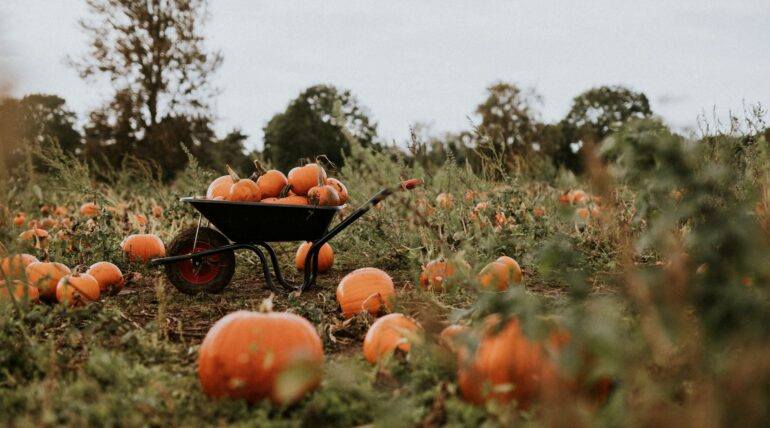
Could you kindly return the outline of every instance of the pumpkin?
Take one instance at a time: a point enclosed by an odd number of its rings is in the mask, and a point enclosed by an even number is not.
[[[232,179],[229,175],[225,175],[219,177],[211,182],[207,190],[206,197],[208,199],[215,199],[219,198],[226,199],[229,194],[230,188],[233,184]]]
[[[44,248],[47,244],[47,240],[49,236],[48,232],[43,229],[34,228],[23,232],[19,236],[19,240],[31,243],[34,248]]]
[[[230,175],[232,182],[231,186],[225,199],[231,201],[254,202],[260,201],[262,196],[259,186],[252,179],[241,179],[228,164],[227,169]]]
[[[0,279],[0,301],[9,300],[12,293],[14,300],[21,301],[27,297],[31,303],[35,303],[39,302],[40,294],[39,296],[39,291],[36,287],[30,286],[19,280],[13,280],[11,286],[12,292],[9,292],[8,286],[6,281]]]
[[[308,205],[309,203],[308,199],[304,196],[294,195],[276,199],[273,203],[279,204],[298,205]]]
[[[318,253],[318,273],[324,273],[329,271],[333,265],[334,255],[332,248],[328,243],[324,243],[321,247]],[[299,246],[295,258],[295,263],[298,270],[304,270],[307,254],[312,245],[312,242],[305,242]]]
[[[506,256],[502,256],[495,260],[504,264],[508,266],[510,270],[511,275],[511,279],[514,284],[520,284],[522,281],[522,272],[520,266],[516,260],[510,257]]]
[[[494,261],[485,266],[480,272],[477,277],[483,288],[487,289],[492,288],[498,291],[505,291],[510,285],[512,280],[511,269],[508,265],[497,261]]]
[[[142,226],[147,225],[148,221],[148,219],[145,215],[141,214],[136,214],[135,217],[135,219],[138,225]]]
[[[393,282],[390,276],[381,270],[370,267],[365,267],[353,271],[346,275],[340,282],[336,291],[336,297],[345,318],[350,318],[359,313],[367,311],[374,316],[383,306],[389,309],[391,305],[391,299],[395,297],[395,291]]]
[[[418,324],[412,319],[400,313],[393,313],[382,317],[376,320],[370,327],[365,337],[363,347],[363,352],[366,359],[369,363],[374,365],[391,354],[397,349],[403,352],[407,352],[411,349],[411,344],[408,337],[409,333],[416,333],[420,328]]]
[[[20,278],[24,273],[27,266],[32,263],[40,261],[37,258],[29,254],[19,254],[17,255],[4,257],[0,262],[0,270],[5,278]]]
[[[466,333],[470,330],[467,326],[456,324],[452,324],[442,330],[438,338],[439,345],[446,350],[451,352],[456,353],[461,343],[458,342],[458,336]]]
[[[325,184],[312,187],[307,194],[308,203],[315,206],[337,206],[341,205],[340,198],[337,192],[333,186]]]
[[[139,261],[146,262],[150,259],[156,257],[161,257],[165,256],[165,246],[159,237],[153,234],[134,234],[125,238],[121,243],[121,247],[128,257],[129,261]]]
[[[14,225],[19,226],[23,225],[26,221],[26,217],[24,213],[17,213],[14,218],[13,221]]]
[[[64,216],[68,213],[68,209],[66,207],[62,206],[57,206],[53,213],[55,216],[60,217]]]
[[[545,213],[545,212],[544,208],[540,207],[536,207],[533,212],[535,217],[538,218],[543,217]]]
[[[328,185],[332,186],[336,190],[339,197],[339,205],[345,205],[349,200],[349,195],[346,186],[342,182],[335,178],[327,178],[325,182]]]
[[[161,218],[163,213],[163,211],[161,207],[157,205],[154,205],[151,210],[153,217],[157,218]]]
[[[37,288],[41,297],[52,300],[56,298],[57,285],[60,279],[65,276],[71,274],[70,269],[65,265],[61,263],[45,261],[45,262],[38,261],[29,264],[25,269],[27,280],[29,285]]]
[[[292,168],[288,175],[288,183],[291,187],[291,189],[296,195],[305,196],[311,188],[316,186],[320,176],[323,182],[326,178],[326,172],[321,166],[316,163],[310,163],[304,166]]]
[[[62,277],[57,284],[56,291],[56,297],[59,303],[73,307],[81,305],[85,302],[92,302],[98,300],[100,296],[100,291],[99,284],[95,278],[87,274],[79,274],[78,272]]]
[[[436,205],[440,208],[444,209],[448,209],[452,207],[454,203],[454,198],[452,194],[448,193],[439,193],[436,198]]]
[[[471,356],[468,348],[462,348],[458,355],[458,382],[462,398],[470,403],[482,405],[491,399],[503,405],[515,400],[520,408],[527,408],[541,394],[541,380],[544,374],[556,370],[551,362],[547,360],[543,347],[525,336],[521,329],[519,321],[514,318],[509,320],[500,329],[500,316],[492,315],[486,319],[480,342],[475,354]]]
[[[270,197],[276,197],[280,194],[282,189],[288,185],[288,180],[285,174],[278,170],[273,169],[267,171],[258,178],[256,183],[260,190],[263,198]]]
[[[319,385],[324,357],[321,339],[312,324],[298,315],[287,313],[258,313],[241,310],[230,314],[217,321],[207,334],[200,347],[198,362],[198,373],[203,392],[211,398],[226,398],[243,399],[251,403],[268,398],[275,403],[286,404],[296,401]]]
[[[428,263],[424,266],[419,278],[420,284],[424,289],[432,289],[439,292],[444,290],[446,285],[446,281],[461,271],[466,271],[470,269],[466,262],[462,261],[447,261],[443,259],[436,259]]]
[[[50,211],[50,206],[48,206],[47,204],[42,206],[41,207],[39,211],[41,214],[42,215],[48,215]]]
[[[96,279],[100,289],[100,293],[107,293],[113,295],[118,294],[125,284],[125,281],[121,271],[117,266],[110,262],[102,261],[91,265],[86,274],[90,275]]]
[[[79,211],[82,215],[91,217],[95,217],[99,215],[99,211],[100,209],[98,205],[92,202],[88,202],[81,205]]]

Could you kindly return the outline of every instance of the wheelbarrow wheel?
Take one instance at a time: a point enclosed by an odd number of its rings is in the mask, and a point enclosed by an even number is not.
[[[235,271],[235,258],[233,250],[229,250],[201,257],[196,257],[172,263],[166,264],[166,274],[169,281],[180,291],[187,294],[195,294],[203,292],[212,293],[217,293],[223,290],[229,283]],[[182,255],[209,250],[228,245],[229,241],[220,233],[212,228],[202,227],[197,231],[197,242],[196,233],[197,225],[181,231],[169,245],[168,254],[172,256]]]

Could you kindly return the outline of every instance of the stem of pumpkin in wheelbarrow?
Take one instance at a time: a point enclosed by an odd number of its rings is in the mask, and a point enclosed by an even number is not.
[[[397,191],[414,189],[422,182],[418,179],[408,179],[394,187],[382,189],[356,210],[332,228],[328,229],[335,215],[343,206],[319,206],[281,205],[258,202],[246,202],[200,199],[186,197],[181,200],[194,206],[215,228],[203,227],[200,223],[180,232],[169,245],[166,257],[153,259],[152,264],[164,264],[169,281],[179,290],[188,294],[203,292],[219,292],[228,285],[235,270],[234,249],[248,249],[254,252],[260,260],[267,287],[277,293],[270,271],[270,263],[280,285],[289,291],[305,291],[315,283],[318,269],[318,255],[322,246],[381,201]],[[313,242],[305,258],[304,279],[301,285],[290,285],[282,276],[275,252],[267,242],[283,242],[288,241],[308,241]],[[268,253],[269,259],[264,255],[263,250]]]

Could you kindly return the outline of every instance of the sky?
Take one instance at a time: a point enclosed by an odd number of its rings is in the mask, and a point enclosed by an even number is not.
[[[225,62],[213,80],[222,91],[215,104],[219,135],[238,127],[250,136],[248,146],[258,148],[262,145],[262,127],[307,86],[325,82],[352,91],[377,123],[381,138],[404,144],[414,123],[426,123],[435,134],[468,129],[476,106],[483,101],[486,87],[499,80],[535,88],[545,99],[539,111],[543,121],[557,121],[568,112],[573,97],[594,86],[620,83],[649,96],[653,110],[677,130],[696,130],[698,114],[725,116],[730,110],[741,115],[746,104],[770,105],[770,6],[769,0],[643,0],[536,0],[395,0],[383,1],[361,0],[213,0],[209,6],[210,18],[205,31],[209,48],[222,50]],[[88,14],[83,0],[1,0],[0,9],[0,77],[13,76],[12,94],[51,93],[64,97],[81,119],[111,96],[110,86],[86,83],[64,62],[65,56],[83,53],[87,43],[76,22]]]

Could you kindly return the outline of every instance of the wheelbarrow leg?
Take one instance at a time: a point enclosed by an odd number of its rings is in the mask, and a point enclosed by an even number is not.
[[[272,263],[276,278],[279,284],[284,288],[290,291],[304,290],[305,288],[304,286],[307,282],[307,274],[304,275],[305,280],[301,286],[295,286],[289,283],[283,278],[276,254],[270,245],[264,242],[255,243],[262,247],[266,250],[270,257]]]
[[[272,278],[270,272],[270,266],[263,252],[257,246],[249,246],[256,254],[259,258],[261,263],[265,280],[268,286],[273,292],[277,293],[278,291],[273,283]]]

